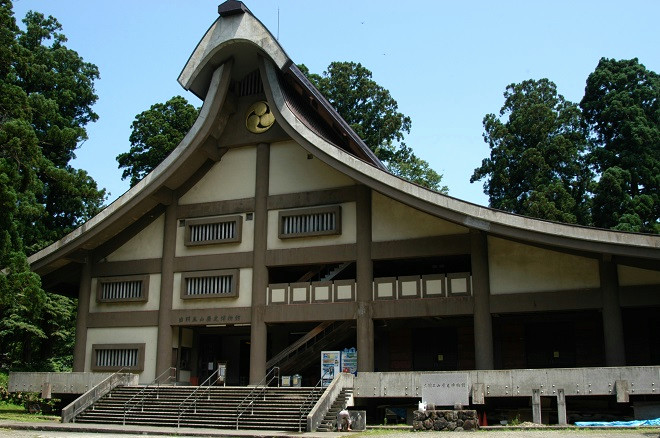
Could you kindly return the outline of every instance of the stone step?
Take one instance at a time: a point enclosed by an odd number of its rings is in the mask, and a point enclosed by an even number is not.
[[[170,406],[178,406],[184,401],[180,399],[165,399],[151,400],[147,399],[143,401],[133,401],[129,403],[125,401],[120,401],[105,399],[97,401],[97,406],[102,405],[111,407],[114,406],[136,406],[150,404],[148,405],[165,407]],[[268,399],[267,401],[259,400],[251,404],[252,406],[269,407],[283,407],[300,406],[303,402],[299,400],[284,400]],[[225,406],[231,406],[236,407],[240,406],[240,401],[227,401],[209,400],[205,398],[204,399],[192,400],[187,401],[186,404],[191,405],[195,403],[198,405]],[[241,406],[247,406],[247,403]]]
[[[149,425],[176,426],[179,418],[179,407],[185,402],[188,408],[181,417],[180,425],[190,427],[207,427],[232,429],[236,427],[237,408],[254,390],[250,387],[202,387],[163,386],[156,388],[149,388],[139,387],[119,387],[101,399],[77,417],[74,421],[82,423],[95,423]],[[244,410],[239,421],[240,428],[255,429],[267,429],[297,431],[301,422],[300,406],[308,397],[313,388],[303,387],[301,388],[269,388],[261,395],[255,399],[253,405]],[[302,423],[311,408],[302,412]],[[196,399],[196,408],[191,405]],[[126,411],[127,403],[131,408]],[[191,396],[197,389],[197,393]]]
[[[127,415],[126,418],[122,415],[107,414],[87,415],[83,415],[76,419],[77,422],[97,420],[101,420],[117,422],[123,422],[125,418],[127,422],[132,421],[150,421],[154,422],[171,421],[176,422],[179,417],[176,415]],[[197,422],[201,421],[210,422],[236,422],[236,415],[229,416],[201,414],[202,413],[192,414],[181,416],[181,422]],[[274,424],[279,424],[297,422],[298,416],[274,416],[272,415],[268,417],[268,422]],[[264,421],[264,416],[242,416],[239,423],[246,423]]]
[[[168,424],[176,424],[179,416],[128,416],[124,419],[123,415],[99,415],[97,416],[82,416],[75,421],[80,422],[86,422],[121,423],[126,422],[126,424],[153,424],[157,425]],[[199,415],[195,415],[185,416],[181,418],[181,425],[188,424],[231,425],[236,425],[236,416],[219,416]],[[240,417],[239,425],[259,424],[265,422],[273,427],[283,427],[289,425],[297,425],[300,420],[296,417],[288,417],[284,418],[272,416],[268,417],[268,421],[264,421],[264,417],[260,416],[256,417]]]

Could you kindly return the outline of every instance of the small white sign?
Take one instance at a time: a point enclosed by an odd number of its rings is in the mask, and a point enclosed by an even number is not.
[[[468,373],[460,373],[453,372],[449,373],[425,373],[420,375],[420,383],[422,387],[422,401],[440,406],[453,406],[458,403],[465,405],[469,405],[469,390]]]

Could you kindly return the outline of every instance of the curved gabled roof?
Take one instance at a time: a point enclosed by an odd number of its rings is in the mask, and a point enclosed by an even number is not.
[[[456,199],[415,185],[390,174],[352,130],[296,67],[270,32],[249,11],[241,2],[231,0],[219,6],[221,16],[211,26],[193,52],[178,79],[182,86],[204,99],[198,120],[173,152],[146,177],[91,220],[58,241],[28,258],[34,271],[43,274],[55,270],[106,242],[122,230],[162,205],[174,202],[174,193],[202,167],[221,158],[218,141],[228,117],[228,109],[224,106],[230,83],[259,68],[267,97],[278,122],[287,134],[321,160],[363,184],[394,199],[438,217],[495,235],[545,245],[619,256],[660,260],[660,236],[618,232],[544,221],[503,212]]]

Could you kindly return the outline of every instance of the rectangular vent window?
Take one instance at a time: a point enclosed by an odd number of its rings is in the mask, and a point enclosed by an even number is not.
[[[202,298],[219,298],[234,297],[238,295],[238,286],[239,270],[233,269],[231,270],[222,270],[182,273],[181,294],[181,299]]]
[[[130,371],[139,371],[144,370],[145,343],[136,343],[134,344],[92,344],[91,371],[117,371],[121,370]]]
[[[138,299],[142,297],[142,286],[143,282],[140,280],[135,281],[130,281],[112,282],[102,283],[101,296],[101,300],[115,300]]]
[[[97,288],[97,301],[101,303],[115,303],[148,301],[149,279],[149,275],[144,275],[136,275],[117,277],[102,277],[98,279]]]
[[[242,215],[235,216],[213,217],[190,219],[186,220],[185,244],[189,246],[230,243],[241,241],[242,219]]]
[[[314,233],[332,231],[334,231],[336,227],[336,215],[333,213],[318,213],[285,217],[283,220],[283,234]]]
[[[190,242],[196,243],[198,242],[234,239],[236,238],[236,221],[229,221],[231,222],[210,223],[206,224],[194,225],[190,226]]]
[[[193,295],[224,294],[232,293],[233,289],[232,285],[233,283],[233,275],[224,275],[222,276],[200,277],[186,278],[186,295]]]
[[[139,352],[138,348],[128,348],[124,349],[100,349],[96,350],[96,366],[103,368],[123,368],[121,367],[133,368],[137,367],[139,362]]]
[[[280,228],[279,237],[282,238],[341,234],[341,206],[334,206],[291,211],[280,211]]]

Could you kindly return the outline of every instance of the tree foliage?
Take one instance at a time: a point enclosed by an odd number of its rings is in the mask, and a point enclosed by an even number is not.
[[[372,79],[372,72],[359,63],[349,62],[332,62],[322,75],[310,73],[306,66],[300,65],[301,70],[380,160],[384,162],[394,174],[437,191],[447,192],[447,186],[440,186],[442,176],[433,170],[426,161],[415,155],[411,148],[402,143],[405,134],[410,132],[412,120],[398,111],[398,105],[388,90],[381,86]]]
[[[10,1],[0,0],[0,265],[4,270],[0,282],[0,368],[18,365],[22,368],[44,365],[46,351],[59,351],[72,341],[72,327],[75,302],[68,298],[43,292],[38,275],[30,272],[26,255],[44,247],[72,230],[100,210],[105,194],[85,171],[73,168],[69,163],[75,156],[74,150],[87,138],[86,125],[99,117],[90,109],[97,99],[93,85],[99,74],[95,65],[86,62],[74,51],[65,46],[66,40],[56,19],[33,11],[25,15],[23,31],[17,26]],[[57,363],[66,367],[66,359]]]
[[[546,79],[524,81],[518,84],[509,84],[504,94],[505,101],[498,116],[494,114],[486,115],[483,122],[485,130],[484,139],[489,145],[491,153],[474,172],[470,180],[472,183],[485,177],[484,192],[488,195],[491,207],[529,216],[550,220],[573,223],[588,223],[588,213],[585,202],[590,175],[583,158],[586,147],[586,139],[581,126],[582,119],[579,107],[558,94],[554,83]]]
[[[585,94],[578,107],[557,94],[555,85],[547,79],[526,81],[508,86],[504,95],[505,102],[498,117],[491,113],[484,118],[484,139],[491,147],[491,154],[473,174],[471,182],[485,178],[484,191],[493,207],[521,214],[564,222],[574,222],[625,231],[660,233],[660,75],[647,69],[637,60],[616,60],[603,58],[586,82]]]
[[[176,95],[163,104],[159,103],[152,105],[150,109],[138,114],[132,124],[132,132],[129,138],[131,146],[129,152],[120,154],[116,158],[119,164],[119,168],[123,168],[122,179],[130,178],[130,185],[133,186],[156,167],[180,142],[193,125],[200,110],[188,103],[186,99]]]
[[[660,75],[647,69],[635,59],[627,60],[618,60],[603,58],[587,79],[585,94],[580,104],[591,136],[590,162],[601,175],[594,192],[594,225],[629,231],[660,232]]]

